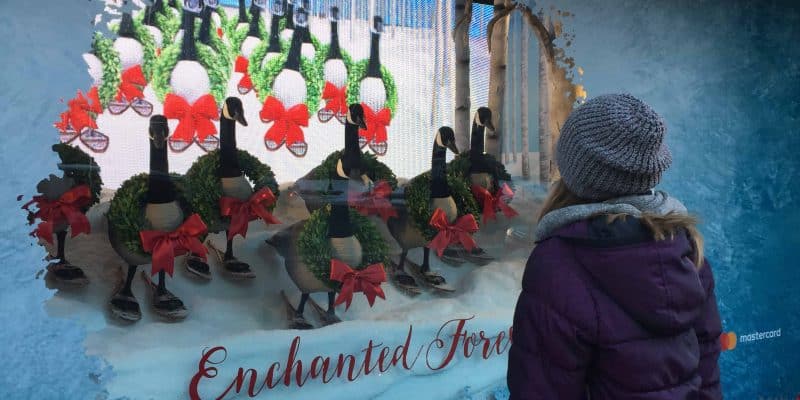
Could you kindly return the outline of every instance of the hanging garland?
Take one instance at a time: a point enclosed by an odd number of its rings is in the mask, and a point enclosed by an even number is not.
[[[64,172],[64,176],[71,178],[75,181],[76,185],[81,185],[85,184],[89,186],[92,194],[92,202],[86,206],[86,209],[99,202],[103,183],[99,172],[100,167],[92,157],[76,146],[71,146],[67,144],[60,143],[52,146],[52,150],[57,153],[61,161],[60,167]]]
[[[298,249],[303,262],[315,276],[318,279],[332,289],[337,290],[341,285],[330,280],[331,250],[328,234],[328,218],[330,214],[329,207],[324,207],[311,214],[297,240]],[[373,263],[388,263],[388,247],[378,231],[369,219],[361,215],[356,211],[350,208],[350,221],[354,229],[355,236],[361,244],[363,255],[361,264],[357,266],[350,266],[355,270],[360,270]]]
[[[360,103],[359,97],[360,89],[360,83],[366,76],[369,60],[365,59],[352,64],[349,73],[347,91],[347,98],[348,104],[353,104]],[[397,105],[397,91],[394,79],[392,74],[385,66],[381,65],[382,80],[386,91],[386,102],[385,107],[390,109],[393,118],[395,114]]]
[[[102,82],[98,90],[99,98],[103,109],[111,101],[115,98],[121,79],[121,63],[119,55],[113,46],[113,41],[105,37],[99,32],[95,32],[92,44],[92,50],[102,63]]]
[[[230,75],[233,64],[231,56],[230,58],[229,48],[217,34],[215,33],[210,35],[211,47],[219,58],[219,64],[223,69],[226,75],[226,82]]]
[[[201,43],[196,44],[198,60],[205,69],[209,77],[211,93],[218,104],[222,103],[226,97],[228,80],[226,68],[221,65],[222,61],[211,48]],[[161,56],[157,60],[151,82],[151,85],[160,101],[164,102],[166,95],[171,92],[171,87],[170,82],[171,74],[178,62],[181,50],[181,42],[176,42],[162,50]]]
[[[160,13],[155,14],[156,23],[163,34],[163,40],[162,47],[165,48],[173,43],[175,36],[180,29],[181,21],[174,13],[168,10],[171,15],[167,15]]]
[[[434,210],[430,206],[430,172],[427,172],[412,179],[405,189],[405,198],[408,211],[414,226],[423,233],[426,240],[431,240],[438,233],[429,223]],[[473,196],[469,187],[461,178],[447,174],[447,180],[450,191],[457,208],[460,216],[468,214],[479,215],[479,207]]]
[[[305,57],[301,57],[300,62],[300,72],[306,83],[306,99],[305,104],[307,105],[309,112],[316,112],[319,106],[322,91],[324,83],[322,63],[327,52],[327,46],[322,44],[312,36],[312,44],[314,44],[316,50],[314,59],[309,59]],[[260,71],[256,71],[256,75],[252,75],[254,86],[261,102],[265,101],[268,96],[272,94],[272,84],[276,76],[280,73],[287,58],[287,53],[283,53],[279,56],[275,57],[268,61]]]
[[[148,191],[148,184],[149,176],[146,172],[134,176],[125,181],[116,192],[110,203],[107,218],[109,226],[114,232],[112,240],[121,244],[132,253],[145,257],[150,256],[142,247],[139,231],[152,229],[145,217],[146,199]],[[185,196],[180,176],[176,174],[170,174],[176,189],[178,203],[186,218],[191,214],[191,207]]]
[[[368,177],[374,182],[385,181],[390,185],[393,190],[398,186],[397,178],[390,168],[378,160],[374,154],[367,152],[361,152],[361,164]],[[335,172],[337,163],[341,156],[343,151],[339,150],[333,152],[319,165],[310,171],[307,176],[320,183],[318,190],[323,191],[327,189],[330,178]]]
[[[209,228],[209,231],[216,232],[220,230],[222,220],[219,209],[219,201],[223,194],[221,182],[218,176],[218,171],[220,167],[220,150],[214,150],[198,158],[187,172],[184,178],[184,183],[193,210],[200,215]],[[276,198],[279,197],[279,187],[271,168],[246,151],[239,149],[238,154],[238,162],[244,174],[253,185],[254,193],[266,187],[272,191]],[[274,205],[269,208],[269,212],[274,209]]]

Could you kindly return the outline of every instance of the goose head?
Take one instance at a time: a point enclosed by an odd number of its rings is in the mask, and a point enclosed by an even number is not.
[[[348,107],[347,120],[347,124],[357,126],[361,129],[365,130],[367,129],[363,107],[359,104],[352,104]]]
[[[492,131],[495,131],[492,121],[492,114],[491,110],[487,107],[480,107],[476,112],[474,121],[478,126],[482,126],[487,128]]]
[[[451,150],[454,154],[458,155],[459,151],[456,145],[455,136],[454,132],[451,127],[444,126],[439,129],[435,137],[435,145],[444,148]]]
[[[245,118],[244,113],[242,102],[238,97],[228,97],[223,105],[222,112],[222,117],[228,120],[235,121],[244,126],[249,126]]]

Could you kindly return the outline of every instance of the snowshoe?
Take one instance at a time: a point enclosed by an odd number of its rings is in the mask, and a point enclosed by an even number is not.
[[[249,264],[243,262],[235,258],[226,259],[224,252],[217,247],[212,241],[206,241],[206,247],[212,251],[222,265],[226,275],[233,279],[251,279],[255,278],[255,273],[250,268]]]
[[[466,262],[464,256],[466,252],[462,249],[452,248],[446,248],[440,258],[440,260],[448,264],[449,265],[457,267],[460,266]]]
[[[328,311],[322,308],[313,298],[309,297],[308,301],[317,314],[323,326],[326,326],[341,322],[341,319],[336,315],[334,310]]]
[[[441,293],[449,294],[455,292],[455,288],[448,284],[443,276],[436,272],[432,271],[428,268],[424,270],[418,265],[407,260],[406,261],[406,267],[408,271],[416,280],[424,285],[433,289]]]
[[[476,247],[469,251],[463,248],[459,249],[462,258],[473,264],[480,266],[484,266],[493,261],[494,261],[494,257],[493,257],[480,247]]]
[[[151,306],[156,314],[170,321],[179,321],[185,319],[189,313],[182,301],[168,290],[160,291],[157,285],[152,280],[146,271],[142,271],[142,277],[148,285],[152,292],[152,301]]]
[[[309,323],[302,314],[299,313],[296,308],[292,305],[287,296],[283,290],[281,290],[281,297],[283,301],[286,308],[287,317],[288,323],[288,329],[299,330],[307,330],[312,329],[315,327]]]
[[[110,305],[110,309],[113,315],[118,318],[126,321],[135,322],[141,319],[141,310],[137,299],[133,295],[129,295],[118,292],[111,299],[109,305]]]
[[[211,280],[210,268],[208,264],[201,258],[197,256],[193,255],[188,255],[185,259],[185,263],[187,271],[200,278],[207,280]]]
[[[390,265],[390,272],[389,270],[390,281],[397,289],[409,296],[413,297],[418,295],[422,292],[415,279],[405,271],[398,268],[398,266],[393,261]]]
[[[60,261],[58,262],[50,263],[47,268],[49,276],[59,283],[61,283],[76,287],[88,285],[89,281],[82,269],[73,265],[66,261]]]

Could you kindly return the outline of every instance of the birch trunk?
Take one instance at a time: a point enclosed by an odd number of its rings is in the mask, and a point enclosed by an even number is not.
[[[471,126],[470,113],[471,108],[470,89],[470,51],[468,31],[471,20],[471,16],[467,7],[466,0],[455,0],[455,18],[458,25],[454,31],[455,59],[455,94],[454,129],[456,136],[456,142],[459,149],[468,149],[470,146],[470,130]]]
[[[550,78],[548,58],[546,54],[546,48],[544,44],[540,42],[539,47],[538,73],[539,85],[539,110],[538,114],[539,146],[539,178],[541,183],[546,185],[550,183],[550,169],[552,157],[551,144],[551,131],[549,125],[550,85]]]
[[[485,142],[486,153],[495,156],[499,161],[500,157],[500,141],[505,129],[504,122],[504,108],[507,59],[508,18],[501,18],[495,25],[490,40],[491,44],[490,65],[490,76],[488,100],[488,107],[492,110],[493,122],[496,130],[487,136]],[[494,0],[494,14],[498,16],[504,9],[504,0]]]
[[[520,120],[519,100],[521,88],[519,82],[518,76],[521,76],[520,61],[519,59],[521,55],[518,49],[519,42],[518,41],[522,32],[521,28],[521,24],[517,14],[511,14],[509,23],[513,29],[509,36],[509,47],[513,43],[513,51],[509,50],[509,56],[514,55],[511,62],[512,68],[511,84],[512,88],[509,105],[511,128],[506,131],[506,138],[510,137],[510,143],[511,158],[512,162],[516,163],[518,150],[517,143],[517,137],[519,134],[521,121]]]
[[[529,91],[528,76],[529,70],[528,66],[530,39],[530,33],[528,29],[523,29],[521,39],[521,78],[520,82],[521,90],[520,96],[521,118],[521,123],[520,130],[522,151],[521,156],[521,174],[524,180],[530,180],[530,164],[529,155],[530,151],[529,140],[529,104],[528,99]]]

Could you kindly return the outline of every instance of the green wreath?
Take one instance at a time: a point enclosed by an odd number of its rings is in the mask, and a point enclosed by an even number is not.
[[[115,240],[124,245],[126,249],[141,256],[149,256],[142,247],[139,232],[145,230],[152,229],[145,217],[145,210],[149,176],[147,173],[141,173],[130,178],[124,182],[116,192],[110,203],[107,218],[109,227],[113,229]],[[177,194],[177,200],[186,218],[192,214],[191,207],[184,194],[182,179],[178,174],[170,174],[175,185]]]
[[[116,97],[121,79],[121,63],[119,55],[113,46],[113,41],[105,37],[99,32],[95,32],[92,44],[92,50],[102,63],[102,82],[98,90],[99,99],[103,108]]]
[[[227,68],[221,65],[222,61],[210,47],[198,42],[196,46],[199,63],[205,68],[209,77],[211,93],[217,103],[221,104],[226,97],[227,90],[228,76]],[[170,80],[171,74],[178,61],[181,49],[181,42],[176,42],[167,47],[162,50],[161,56],[157,59],[151,84],[159,100],[163,103],[167,94],[171,92]]]
[[[230,18],[226,18],[222,19],[222,26],[225,37],[231,38],[237,30],[238,23],[238,13],[235,15],[230,16]],[[280,16],[279,27],[279,32],[285,29],[286,22],[286,18]],[[270,33],[266,33],[264,29],[260,29],[263,37],[268,37]],[[246,13],[248,24],[250,19],[250,14]],[[222,9],[222,7],[218,7],[218,10]],[[275,17],[273,14],[273,18]]]
[[[208,226],[210,232],[217,232],[222,230],[221,226],[222,218],[219,211],[219,201],[222,196],[222,188],[218,173],[220,165],[220,150],[214,150],[198,158],[187,172],[184,178],[185,186],[193,210],[201,216]],[[278,197],[280,193],[278,184],[271,168],[246,151],[239,149],[238,154],[238,160],[243,172],[253,185],[254,192],[267,187]],[[268,210],[274,209],[274,205]]]
[[[414,226],[422,232],[426,240],[432,240],[437,233],[435,229],[431,227],[429,223],[434,211],[430,206],[430,172],[427,172],[412,179],[406,187],[405,193],[406,206]],[[479,207],[473,196],[469,187],[461,178],[447,174],[447,180],[451,194],[459,213],[459,217],[468,214],[479,215]],[[477,217],[475,222],[479,222]]]
[[[322,91],[324,86],[323,71],[322,67],[325,55],[327,51],[327,46],[320,43],[313,35],[311,39],[316,50],[314,59],[309,60],[307,57],[301,57],[300,62],[300,72],[306,83],[306,104],[310,113],[316,112],[320,103]],[[251,76],[260,101],[264,102],[268,96],[272,94],[272,84],[275,78],[281,71],[289,53],[284,52],[279,56],[272,59],[267,62],[260,71],[256,70],[256,74]],[[256,65],[256,69],[260,63],[250,63]]]
[[[366,76],[369,60],[364,59],[350,65],[347,90],[347,100],[348,104],[355,104],[360,103],[359,95],[360,91],[360,83]],[[386,102],[385,107],[389,108],[394,119],[397,106],[397,91],[394,79],[392,73],[382,64],[381,69],[382,79],[386,93]]]
[[[92,157],[78,147],[60,143],[52,146],[52,150],[57,153],[61,161],[60,167],[64,172],[64,176],[71,178],[79,185],[85,184],[89,186],[92,194],[92,202],[85,208],[87,209],[93,205],[98,203],[100,199],[100,195],[103,183],[99,172],[100,167]],[[78,168],[68,168],[74,166]]]
[[[230,57],[229,48],[215,32],[210,35],[211,47],[219,58],[219,65],[223,67],[222,71],[224,71],[226,75],[225,80],[227,81],[230,76],[233,64],[233,59]]]
[[[470,185],[469,176],[469,169],[471,164],[468,150],[456,156],[452,161],[447,164],[447,169],[448,175],[452,175],[461,178],[468,185]],[[499,187],[499,184],[506,183],[514,190],[514,185],[511,176],[507,171],[504,165],[493,156],[489,154],[484,154],[485,161],[490,167],[495,187]]]
[[[144,12],[140,12],[137,16],[133,18],[133,27],[136,40],[140,42],[143,48],[143,57],[142,68],[145,76],[148,81],[151,79],[157,57],[156,50],[157,52],[156,45],[154,38],[146,27],[143,22],[144,16]]]
[[[231,59],[235,59],[240,53],[242,44],[246,38],[249,31],[249,26],[244,26],[239,29],[234,30],[229,37],[229,55]],[[263,20],[259,21],[259,38],[263,42],[268,40],[269,33],[264,25]]]
[[[332,289],[338,290],[340,284],[330,280],[331,247],[328,238],[328,218],[330,211],[328,207],[324,207],[311,214],[297,240],[299,250],[302,260],[308,267],[315,277]],[[360,270],[373,263],[388,263],[388,247],[378,231],[369,219],[361,215],[356,211],[350,208],[350,220],[354,228],[355,235],[362,247],[363,255],[361,265],[351,267],[356,270]]]
[[[361,152],[361,159],[362,166],[367,175],[374,183],[382,180],[387,182],[394,191],[398,185],[397,178],[390,168],[378,160],[374,154],[367,152]],[[331,175],[335,173],[336,165],[342,154],[342,150],[337,150],[332,153],[319,165],[313,169],[306,175],[315,181],[319,183],[318,190],[326,192]]]
[[[156,13],[155,16],[156,24],[163,34],[162,47],[165,48],[174,42],[175,36],[180,29],[181,21],[173,12],[169,11],[168,15],[160,13]]]

